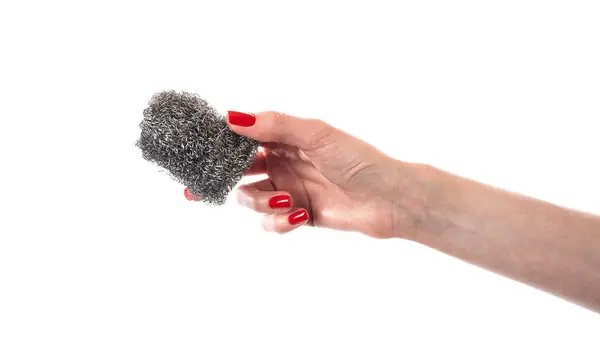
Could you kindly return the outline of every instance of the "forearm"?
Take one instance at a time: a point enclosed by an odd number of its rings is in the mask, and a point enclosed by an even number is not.
[[[414,240],[425,245],[463,260],[549,292],[594,310],[600,311],[600,217],[559,207],[555,205],[494,188],[432,168],[417,168],[418,194],[423,206],[418,218]]]

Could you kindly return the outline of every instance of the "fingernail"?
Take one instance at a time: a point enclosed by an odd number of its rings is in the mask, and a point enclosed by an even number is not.
[[[289,196],[287,195],[279,195],[272,197],[269,201],[269,206],[272,208],[287,208],[291,207],[291,201]]]
[[[302,211],[298,211],[290,215],[288,219],[290,224],[295,225],[297,224],[305,221],[308,220],[308,215],[306,211],[304,210],[300,210]]]
[[[255,124],[256,119],[254,115],[235,111],[228,111],[228,119],[231,124],[239,126],[247,127],[251,126]]]
[[[200,201],[200,198],[191,193],[187,188],[185,189],[184,190],[184,195],[187,200],[192,201]]]

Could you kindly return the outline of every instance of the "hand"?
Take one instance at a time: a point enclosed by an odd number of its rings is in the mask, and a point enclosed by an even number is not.
[[[406,186],[409,169],[407,165],[387,156],[372,146],[319,120],[299,118],[277,112],[267,112],[252,114],[229,112],[228,123],[232,131],[261,142],[262,149],[247,174],[268,174],[268,179],[242,186],[236,191],[239,203],[263,214],[261,222],[266,230],[281,233],[286,233],[304,224],[340,230],[356,231],[378,238],[405,237],[414,225],[411,213],[399,207],[411,204],[402,202],[402,191]]]

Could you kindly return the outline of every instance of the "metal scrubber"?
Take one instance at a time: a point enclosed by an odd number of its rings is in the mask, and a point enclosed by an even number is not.
[[[140,124],[141,135],[136,144],[142,151],[143,158],[165,169],[174,180],[186,186],[191,193],[201,198],[203,202],[213,205],[221,205],[225,203],[227,196],[246,172],[255,158],[259,143],[253,140],[235,133],[228,128],[225,118],[198,95],[186,92],[178,92],[170,90],[156,93],[152,96],[147,107],[143,112],[143,119]]]

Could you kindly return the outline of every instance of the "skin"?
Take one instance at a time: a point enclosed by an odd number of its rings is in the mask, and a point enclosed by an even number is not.
[[[400,161],[386,155],[367,143],[319,120],[305,119],[270,111],[250,115],[254,120],[251,126],[239,126],[227,121],[232,131],[262,142],[262,151],[247,174],[267,174],[268,179],[239,187],[236,194],[239,203],[263,214],[261,222],[266,231],[286,233],[304,225],[359,232],[378,239],[400,238],[414,241],[473,264],[535,287],[600,313],[600,217],[569,209],[492,187],[425,165]],[[290,207],[272,208],[268,204],[272,196],[290,196]],[[309,219],[292,225],[289,215],[306,209]]]

